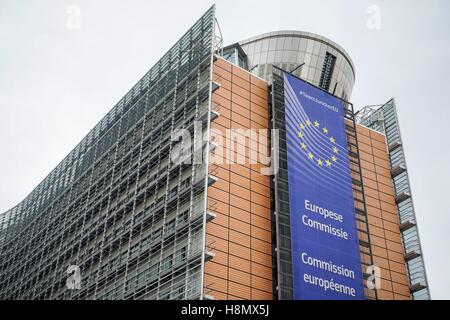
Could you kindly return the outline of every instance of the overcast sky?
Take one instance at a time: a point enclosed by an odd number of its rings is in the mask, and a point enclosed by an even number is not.
[[[0,0],[0,213],[7,210],[22,200],[71,150],[112,107],[209,7],[214,1],[198,0],[183,1],[161,0],[124,1]],[[449,132],[450,107],[446,94],[450,87],[450,0],[347,1],[303,0],[250,1],[217,0],[217,14],[226,45],[264,32],[289,29],[313,32],[327,37],[344,47],[353,59],[356,69],[356,82],[351,99],[356,108],[369,104],[381,104],[392,97],[396,98],[414,198],[432,297],[436,299],[450,299],[449,250],[447,246],[450,242],[450,199],[449,192],[450,170]],[[79,8],[81,20],[74,19]]]

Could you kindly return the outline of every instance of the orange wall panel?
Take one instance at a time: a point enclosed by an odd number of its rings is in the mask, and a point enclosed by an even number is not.
[[[373,263],[381,269],[381,289],[377,291],[377,298],[383,300],[400,300],[411,299],[409,291],[407,273],[400,233],[394,194],[390,172],[389,160],[385,137],[381,134],[357,124],[357,133],[362,171],[370,240]]]
[[[251,138],[241,134],[232,144],[226,133],[227,129],[268,129],[268,86],[266,82],[258,78],[220,58],[214,62],[213,79],[221,86],[213,94],[212,100],[213,106],[221,115],[212,122],[211,128],[220,131],[224,138],[221,142],[217,142],[225,153],[219,158],[214,153],[213,158],[237,161],[239,155],[246,163],[214,164],[214,175],[220,180],[208,188],[208,209],[218,216],[206,225],[206,244],[209,250],[215,253],[215,257],[205,263],[204,292],[218,299],[272,299],[272,258],[270,196],[270,177],[261,175],[258,170],[264,165],[259,163],[250,164],[250,150],[256,150],[255,145],[250,143]],[[257,147],[267,149],[268,143],[267,138]],[[243,149],[236,150],[238,145]]]

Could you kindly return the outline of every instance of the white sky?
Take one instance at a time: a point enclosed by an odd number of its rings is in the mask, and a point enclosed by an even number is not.
[[[175,1],[136,0],[132,1],[42,0],[38,1],[0,0],[0,213],[21,201],[71,150],[110,109],[207,9],[214,2],[205,0]],[[353,59],[356,69],[356,84],[351,99],[357,108],[364,105],[382,103],[394,96],[397,103],[422,242],[432,297],[436,299],[450,299],[449,250],[446,246],[450,241],[450,198],[447,194],[450,178],[448,129],[450,116],[450,107],[445,97],[450,86],[450,2],[445,0],[349,1],[321,0],[255,1],[217,0],[217,14],[226,45],[263,32],[290,29],[314,32],[327,37],[344,47]],[[375,4],[381,11],[381,30],[367,28],[367,8]],[[67,7],[77,5],[81,11],[80,29],[67,28]]]

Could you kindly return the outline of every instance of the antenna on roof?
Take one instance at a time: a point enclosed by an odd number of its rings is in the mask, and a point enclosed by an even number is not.
[[[335,95],[336,90],[338,83],[339,82],[336,82],[334,87],[333,92],[332,94]]]
[[[254,65],[251,69],[250,67],[249,72],[252,72],[255,68],[259,66],[259,64]]]
[[[305,65],[305,62],[302,63],[291,71],[288,73],[291,74],[298,69],[304,65]]]

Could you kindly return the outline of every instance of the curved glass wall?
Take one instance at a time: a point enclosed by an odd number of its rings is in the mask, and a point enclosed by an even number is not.
[[[239,44],[247,55],[249,63],[249,69],[256,75],[269,81],[272,73],[272,64],[284,70],[290,71],[300,67],[292,73],[293,74],[338,96],[348,101],[352,92],[355,80],[355,72],[353,64],[349,56],[344,49],[332,41],[322,36],[307,32],[293,31],[279,31],[262,34],[239,42]],[[303,66],[299,67],[303,63]]]

